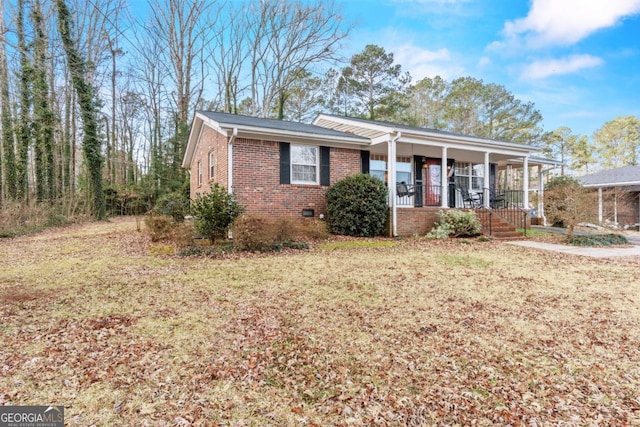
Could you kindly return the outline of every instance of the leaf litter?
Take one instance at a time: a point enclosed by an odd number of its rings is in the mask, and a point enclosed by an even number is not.
[[[147,237],[136,232],[133,220],[118,220],[0,241],[6,267],[0,274],[0,314],[2,322],[0,401],[5,405],[64,404],[68,425],[222,426],[227,425],[536,425],[640,425],[640,287],[638,259],[594,260],[563,254],[533,252],[495,242],[467,242],[406,239],[393,246],[354,247],[337,251],[318,250],[220,259],[164,257],[152,255]]]

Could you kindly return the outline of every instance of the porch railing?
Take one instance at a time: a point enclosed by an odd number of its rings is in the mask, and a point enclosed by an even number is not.
[[[442,186],[438,185],[409,184],[402,182],[397,184],[396,193],[396,206],[402,206],[406,207],[411,206],[415,207],[430,206],[437,207],[441,205]],[[493,209],[512,209],[525,208],[523,202],[525,193],[521,190],[507,190],[492,190],[488,191],[490,198],[489,207]],[[456,207],[460,208],[469,207],[465,205],[464,200],[460,198],[459,189],[456,189],[456,191],[448,195],[456,200]],[[476,192],[478,199],[477,203],[483,206],[484,192]]]
[[[492,236],[494,232],[493,227],[494,223],[493,218],[494,215],[500,218],[505,222],[517,229],[523,230],[523,235],[526,236],[527,232],[527,218],[529,214],[528,210],[524,210],[524,193],[520,190],[498,190],[489,192],[491,199],[489,208],[483,206],[476,209],[476,213],[483,226],[483,233]]]
[[[406,207],[441,206],[441,201],[442,187],[439,185],[431,185],[398,183],[396,187],[396,206]]]

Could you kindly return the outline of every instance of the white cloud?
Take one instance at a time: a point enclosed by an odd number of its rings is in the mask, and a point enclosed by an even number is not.
[[[566,58],[535,61],[527,66],[522,73],[522,77],[526,79],[542,79],[554,75],[570,74],[583,69],[595,67],[603,64],[603,59],[589,55],[573,55]]]
[[[531,0],[531,8],[528,15],[524,18],[506,22],[503,31],[508,45],[517,46],[524,42],[528,47],[537,48],[548,46],[564,46],[573,44],[588,36],[598,30],[616,25],[622,18],[640,13],[640,0]],[[494,48],[502,46],[501,42],[491,44]]]
[[[459,76],[463,74],[464,70],[462,66],[455,64],[448,49],[444,48],[434,51],[428,50],[412,44],[404,44],[393,47],[388,50],[394,53],[395,64],[401,64],[404,71],[409,71],[414,82],[422,79],[426,77],[434,77],[438,75],[446,79]]]
[[[479,59],[478,64],[477,63],[478,68],[484,68],[490,65],[492,62],[490,58],[486,56],[484,56]]]

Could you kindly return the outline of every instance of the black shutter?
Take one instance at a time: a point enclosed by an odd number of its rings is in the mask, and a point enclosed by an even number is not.
[[[360,151],[361,157],[361,173],[365,174],[369,174],[370,172],[370,152],[368,151],[362,150]]]
[[[320,185],[325,186],[330,186],[330,147],[320,146]]]
[[[280,184],[290,184],[290,169],[291,171],[290,164],[290,144],[288,143],[280,142]]]
[[[414,178],[415,192],[414,207],[423,207],[423,185],[422,174],[423,176],[422,167],[423,163],[425,160],[423,156],[414,155]]]
[[[488,181],[484,186],[491,189],[495,189],[496,187],[496,164],[494,163],[490,163],[490,166],[489,177]]]

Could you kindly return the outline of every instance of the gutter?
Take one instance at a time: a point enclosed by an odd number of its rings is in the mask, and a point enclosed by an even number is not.
[[[228,193],[231,194],[233,193],[233,160],[232,162],[233,154],[233,144],[238,134],[238,127],[233,127],[232,135],[229,140],[228,145]]]

